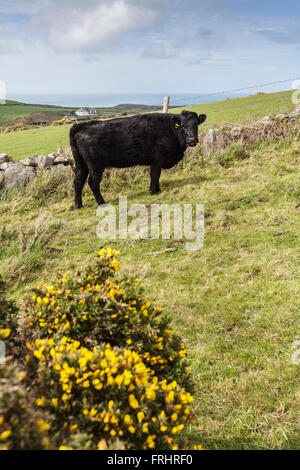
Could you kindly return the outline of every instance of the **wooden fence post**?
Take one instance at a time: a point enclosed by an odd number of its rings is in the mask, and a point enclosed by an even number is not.
[[[163,109],[163,113],[168,113],[169,104],[170,100],[170,97],[169,96],[165,96],[164,101]]]

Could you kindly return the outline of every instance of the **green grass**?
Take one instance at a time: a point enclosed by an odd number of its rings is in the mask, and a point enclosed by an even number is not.
[[[0,153],[4,152],[10,155],[17,161],[22,159],[30,155],[35,155],[48,154],[56,150],[60,147],[66,148],[69,147],[69,130],[72,125],[65,125],[61,126],[33,128],[26,130],[0,134]]]
[[[108,203],[117,204],[119,194],[127,195],[129,203],[205,203],[205,241],[202,250],[187,252],[182,241],[136,240],[115,241],[112,246],[121,250],[121,272],[137,276],[143,280],[148,297],[169,312],[173,325],[182,336],[188,347],[196,389],[195,409],[199,420],[199,425],[186,431],[192,443],[202,443],[206,449],[291,449],[300,447],[299,422],[299,366],[292,364],[293,342],[299,338],[299,254],[299,198],[299,165],[300,147],[299,136],[287,141],[259,143],[249,151],[249,159],[231,159],[229,168],[210,164],[199,155],[199,150],[191,150],[184,162],[172,170],[163,172],[161,180],[162,194],[152,197],[148,192],[149,177],[147,169],[113,170],[105,172],[102,191]],[[0,272],[8,282],[10,297],[20,299],[36,282],[51,281],[60,273],[66,273],[93,262],[96,251],[105,244],[96,238],[96,205],[88,186],[84,191],[84,208],[78,212],[74,209],[71,177],[38,177],[27,188],[14,193],[0,192],[0,214],[2,225],[0,232]],[[289,108],[289,94],[282,94],[283,100],[277,108],[269,95],[215,104],[219,109],[219,121],[209,120],[208,125],[234,120],[238,122],[248,116],[283,111]],[[63,139],[67,129],[53,128],[36,134],[17,132],[11,142],[11,153],[26,136],[45,136],[40,147],[49,151],[68,144]],[[175,252],[164,252],[155,257],[150,254],[169,247],[176,248]],[[204,112],[212,105],[203,105],[198,108]],[[225,108],[237,103],[237,110]],[[29,153],[40,153],[34,146]]]
[[[58,113],[58,112],[67,114],[70,110],[74,110],[76,108],[48,106],[40,105],[33,105],[20,103],[13,101],[8,100],[5,105],[0,105],[0,122],[10,121],[17,118],[22,118],[32,113],[39,112],[45,112],[45,111],[49,112]]]
[[[278,113],[278,110],[285,112],[289,110],[293,107],[291,100],[292,91],[284,91],[286,92],[273,93],[261,95],[255,95],[243,98],[239,98],[213,103],[185,107],[185,109],[197,112],[198,113],[206,113],[208,118],[205,126],[210,128],[218,126],[222,123],[228,123],[241,122],[263,117],[269,114],[274,115]],[[181,112],[181,108],[171,109],[170,112],[176,113]]]
[[[280,110],[284,112],[292,108],[291,96],[292,91],[252,96],[245,98],[238,98],[233,100],[188,107],[184,108],[201,113],[206,113],[208,118],[204,126],[200,127],[208,128],[215,127],[223,123],[231,123],[260,118],[268,114],[275,114]],[[34,154],[47,154],[56,150],[60,145],[64,148],[69,147],[69,132],[70,126],[63,126],[61,127],[49,127],[37,128],[9,133],[4,133],[0,134],[0,153],[4,152],[12,156],[15,160],[19,160]],[[181,112],[181,108],[176,109],[171,109],[170,112]],[[2,107],[0,106],[0,114]]]

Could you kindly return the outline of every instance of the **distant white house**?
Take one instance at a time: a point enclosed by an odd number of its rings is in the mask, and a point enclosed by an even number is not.
[[[94,116],[98,114],[96,109],[94,108],[88,108],[90,109],[84,108],[80,108],[75,113],[77,116],[86,117],[90,116]]]
[[[81,108],[76,111],[75,112],[76,115],[79,116],[89,116],[90,114],[88,110],[89,109],[83,108]]]
[[[67,115],[63,117],[63,121],[64,120],[76,121],[76,117],[72,115]]]

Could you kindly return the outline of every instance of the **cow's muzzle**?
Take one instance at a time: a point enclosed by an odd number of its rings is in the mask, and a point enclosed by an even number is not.
[[[191,140],[187,140],[187,142],[188,146],[193,147],[197,145],[199,141],[197,140],[199,139],[189,139]]]

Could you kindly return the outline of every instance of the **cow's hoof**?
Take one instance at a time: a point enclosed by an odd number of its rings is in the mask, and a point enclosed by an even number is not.
[[[150,191],[150,194],[153,195],[157,195],[162,191],[160,190],[156,190],[154,191]]]

